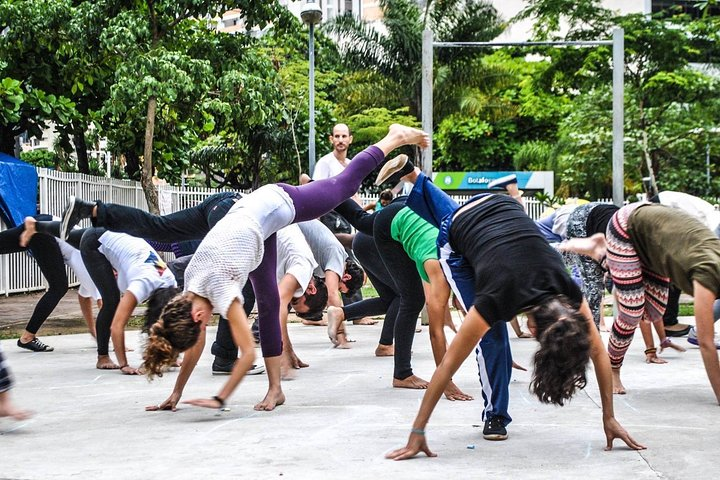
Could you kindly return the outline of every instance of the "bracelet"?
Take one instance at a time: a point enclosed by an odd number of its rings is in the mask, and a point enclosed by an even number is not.
[[[655,354],[657,350],[655,347],[649,347],[651,348],[647,348],[644,353],[647,355],[651,354]]]
[[[666,337],[660,344],[660,346],[661,348],[665,348],[669,346],[672,342],[670,338],[671,337]]]
[[[420,429],[412,428],[411,431],[412,434],[425,435],[425,431],[424,429]]]
[[[211,397],[220,404],[220,408],[222,408],[225,406],[225,402],[223,399],[216,395],[216,396]]]

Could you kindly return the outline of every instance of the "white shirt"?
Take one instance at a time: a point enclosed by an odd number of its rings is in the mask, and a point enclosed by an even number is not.
[[[298,225],[308,244],[316,261],[319,265],[315,272],[318,277],[325,278],[325,271],[331,271],[336,273],[342,278],[345,268],[345,263],[348,256],[345,249],[334,234],[324,225],[318,220],[310,220],[312,221],[300,222]]]
[[[291,198],[282,188],[274,184],[269,184],[263,186],[239,199],[230,209],[224,218],[232,218],[236,214],[235,218],[242,219],[244,215],[255,218],[261,229],[264,240],[287,225],[291,224],[295,216],[295,208]]]
[[[82,259],[80,251],[76,249],[66,242],[57,238],[56,239],[59,247],[65,264],[73,270],[80,283],[78,294],[83,297],[87,298],[91,298],[96,301],[101,298],[101,296],[88,272]]]
[[[298,225],[294,224],[286,227],[277,232],[277,255],[276,276],[278,283],[286,275],[292,275],[297,281],[300,286],[293,294],[293,297],[299,297],[303,295],[312,278],[313,272],[317,266],[316,262],[310,247]],[[322,228],[328,229],[321,224]]]
[[[340,173],[346,168],[335,156],[333,152],[330,153],[320,158],[317,162],[312,176],[313,180],[319,180],[329,178]],[[349,164],[350,159],[346,159]]]
[[[144,240],[121,233],[107,231],[98,238],[101,244],[97,250],[106,257],[118,274],[117,280],[119,289],[123,292],[128,291],[133,294],[139,303],[144,302],[155,289],[167,287],[173,287],[177,286],[175,278],[164,262],[154,249]]]

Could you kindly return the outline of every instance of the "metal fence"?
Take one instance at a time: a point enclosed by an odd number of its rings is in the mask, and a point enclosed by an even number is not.
[[[39,195],[38,202],[39,212],[60,216],[69,196],[75,195],[85,199],[98,199],[103,201],[121,204],[147,210],[147,205],[143,191],[139,182],[63,172],[39,168]],[[47,288],[43,276],[28,252],[8,255],[0,255],[0,295],[35,291]],[[171,186],[159,186],[160,213],[167,214],[193,206],[219,190],[195,187],[185,188]],[[545,208],[540,202],[533,198],[525,197],[525,206],[529,216],[534,219],[539,219]],[[361,195],[362,204],[377,200],[375,196]],[[461,204],[472,195],[454,195],[453,198]],[[71,285],[77,285],[77,280],[72,271],[68,269],[68,277]],[[0,222],[0,230],[6,230],[5,225]],[[89,221],[85,220],[81,226],[89,226]],[[610,198],[599,201],[611,202]]]

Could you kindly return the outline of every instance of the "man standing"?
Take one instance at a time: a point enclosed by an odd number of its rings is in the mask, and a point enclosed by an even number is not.
[[[312,176],[313,180],[318,180],[328,178],[336,175],[344,170],[347,166],[351,159],[347,157],[348,149],[353,140],[349,127],[345,124],[338,124],[333,127],[332,134],[329,139],[333,147],[333,151],[322,157],[317,163]]]

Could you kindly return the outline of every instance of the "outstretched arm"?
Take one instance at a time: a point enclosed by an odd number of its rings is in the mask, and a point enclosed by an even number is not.
[[[591,351],[591,359],[593,363],[600,392],[603,415],[603,424],[607,442],[606,446],[606,450],[611,450],[613,447],[613,442],[615,438],[619,438],[624,441],[629,448],[636,450],[647,448],[636,442],[615,419],[614,414],[611,368],[608,354],[602,342],[602,340],[596,327],[587,301],[583,300],[581,312],[586,318],[590,337]]]
[[[195,345],[185,352],[179,374],[176,380],[172,393],[165,401],[158,405],[147,406],[145,411],[169,410],[176,411],[178,403],[182,395],[184,388],[192,373],[204,349],[206,338],[206,331],[203,327],[200,332],[198,339]]]
[[[121,373],[128,375],[135,375],[140,374],[138,370],[129,366],[125,349],[125,328],[133,311],[137,305],[137,299],[130,291],[126,291],[122,297],[115,312],[111,325],[111,334],[113,345],[120,369]]]
[[[720,364],[718,360],[718,355],[714,341],[714,331],[713,304],[715,300],[715,294],[694,279],[693,284],[694,308],[696,323],[698,344],[700,348],[701,354],[709,380],[718,402],[720,404]]]
[[[457,334],[450,345],[442,361],[436,370],[425,393],[419,410],[412,427],[411,433],[406,446],[387,454],[386,458],[401,460],[411,458],[421,451],[430,456],[436,456],[429,449],[425,437],[425,428],[436,405],[452,377],[486,332],[491,327],[473,306],[466,316],[464,321]]]
[[[448,312],[448,303],[450,295],[450,288],[442,272],[439,262],[435,259],[424,262],[424,267],[431,283],[423,282],[423,286],[425,290],[429,320],[429,327],[431,346],[436,365],[440,364],[447,350],[445,332],[444,332],[446,312]],[[444,392],[447,399],[452,400],[473,400],[473,397],[464,393],[450,380]]]

